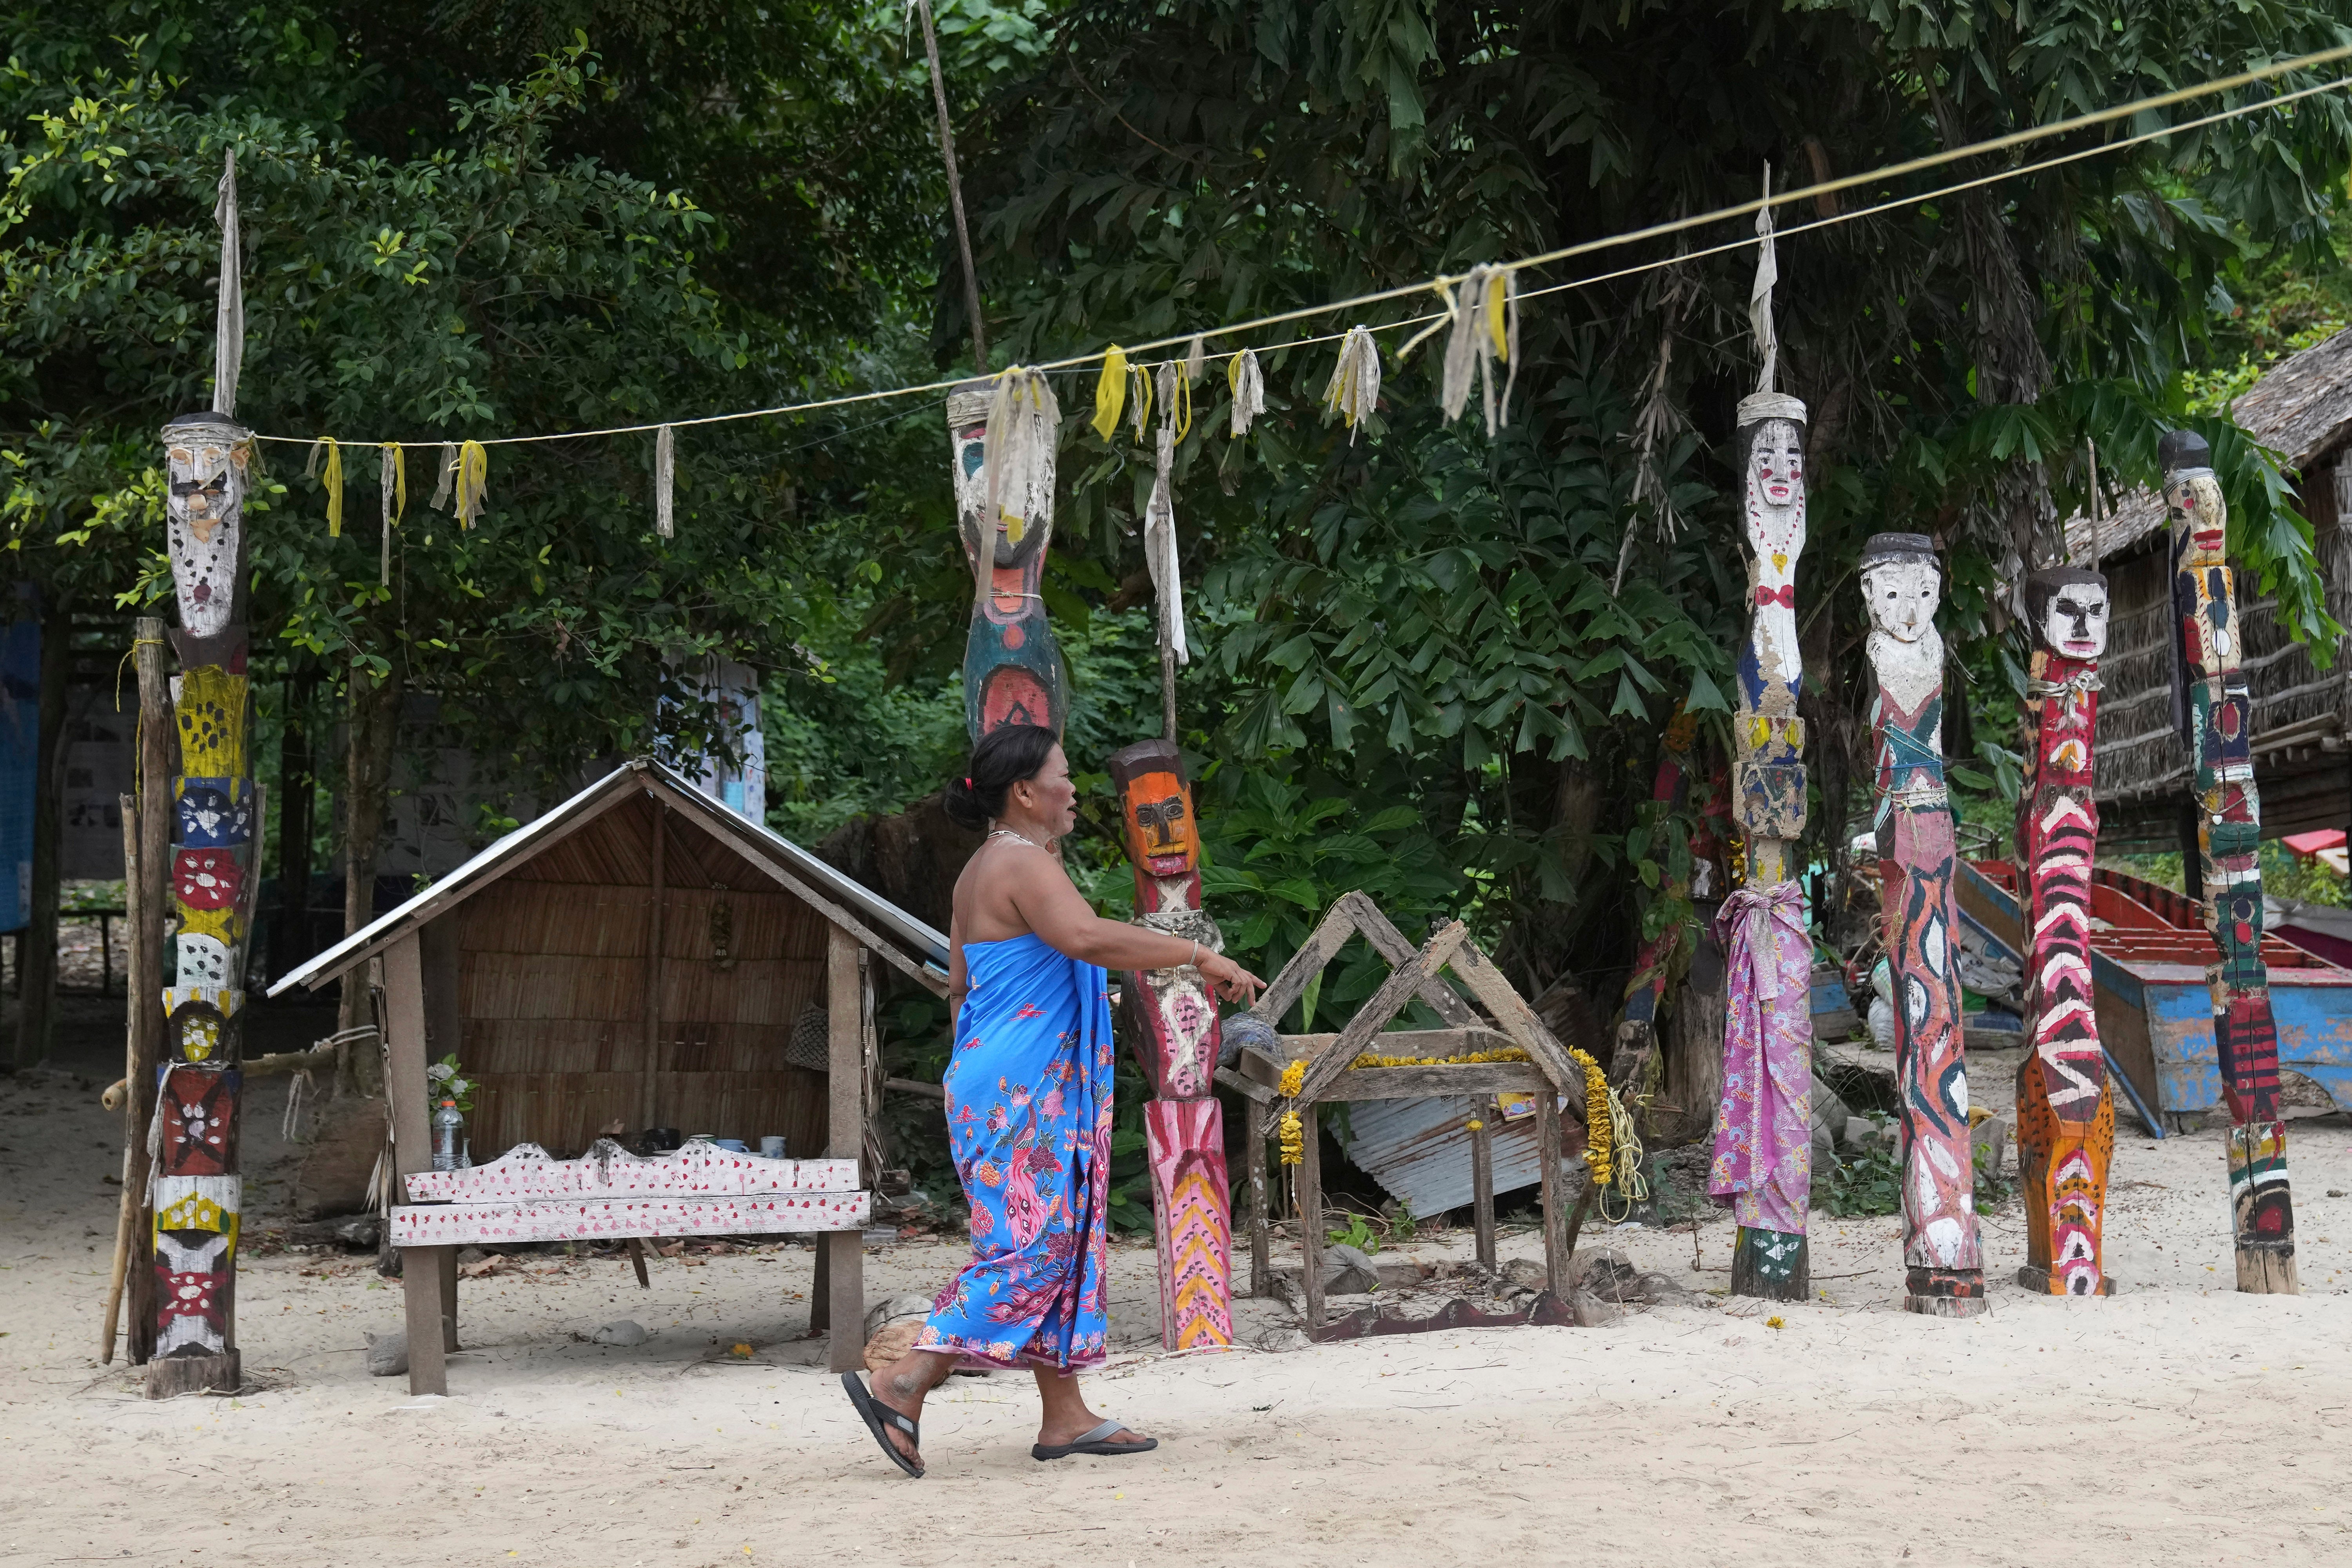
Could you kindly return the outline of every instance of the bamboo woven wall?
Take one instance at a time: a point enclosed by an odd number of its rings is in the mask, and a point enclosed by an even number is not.
[[[2159,531],[2127,559],[2106,563],[2113,607],[2099,720],[2096,763],[2103,845],[2175,847],[2179,812],[2189,800],[2191,765],[2171,717],[2173,613],[2168,531]],[[2278,626],[2274,598],[2242,598],[2242,663],[2252,700],[2255,767],[2265,836],[2345,826],[2352,816],[2352,754],[2341,749],[2352,730],[2352,668],[2345,658],[2325,672]],[[2313,523],[2328,606],[2338,620],[2352,625],[2352,450],[2340,447],[2305,466],[2304,511]],[[2257,593],[2259,583],[2241,577],[2241,595]]]
[[[826,921],[682,816],[671,813],[665,826],[660,1023],[648,1062],[646,1026],[654,805],[642,795],[607,812],[464,902],[450,917],[462,922],[457,977],[462,1059],[478,1082],[469,1132],[478,1163],[527,1140],[561,1153],[579,1153],[610,1123],[638,1131],[650,1068],[654,1125],[747,1140],[781,1132],[794,1153],[821,1152],[825,1133],[825,1076],[783,1065],[783,1048],[803,1009],[824,1004]]]

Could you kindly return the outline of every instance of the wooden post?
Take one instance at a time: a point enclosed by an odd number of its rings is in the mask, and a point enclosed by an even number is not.
[[[2095,572],[2063,567],[2032,574],[2026,583],[2027,618],[2035,639],[2025,706],[2031,738],[2017,819],[2016,862],[2028,951],[2025,1033],[2032,1047],[2017,1070],[2018,1142],[2029,1258],[2016,1278],[2026,1289],[2050,1294],[2105,1296],[2114,1288],[2102,1265],[2107,1176],[2114,1145],[2116,1104],[2095,1014],[2091,941],[2092,868],[2099,821],[2092,786],[2100,660],[2106,643],[2109,600],[2105,579]]]
[[[1499,1266],[1493,1188],[1492,1121],[1496,1110],[1491,1096],[1474,1101],[1470,1131],[1474,1201],[1474,1228],[1475,1257],[1480,1267],[1491,1277]]]
[[[828,1157],[857,1160],[861,1158],[864,1119],[864,1076],[861,1054],[859,944],[848,932],[828,922],[827,982],[828,1026]],[[863,1363],[863,1235],[855,1230],[823,1233],[820,1242],[828,1264],[825,1289],[831,1338],[829,1365],[834,1372],[856,1371]],[[875,1173],[860,1170],[860,1187],[870,1187]]]
[[[1557,1298],[1565,1298],[1564,1278],[1569,1248],[1562,1239],[1563,1215],[1562,1166],[1565,1150],[1557,1093],[1548,1088],[1538,1095],[1538,1137],[1542,1183],[1540,1210],[1543,1237],[1547,1289]],[[1590,1170],[1586,1169],[1586,1189],[1591,1191]]]
[[[640,1129],[657,1126],[664,973],[666,874],[665,868],[667,802],[648,794],[655,814],[650,844],[651,880],[646,928],[643,1043],[640,1093]]]
[[[1792,870],[1790,846],[1803,836],[1808,811],[1803,725],[1797,707],[1803,677],[1794,598],[1796,567],[1806,541],[1803,433],[1807,409],[1800,400],[1773,391],[1769,353],[1762,386],[1740,403],[1738,415],[1751,607],[1749,635],[1740,658],[1734,810],[1748,843],[1741,886],[1726,900],[1734,922],[1727,947],[1732,966],[1751,972],[1756,983],[1734,990],[1747,1003],[1726,1015],[1722,1051],[1724,1094],[1714,1119],[1719,1168],[1729,1172],[1742,1250],[1777,1264],[1770,1271],[1733,1274],[1733,1293],[1802,1300],[1809,1292],[1809,1254],[1811,1031],[1805,973],[1810,970],[1802,886]]]
[[[420,938],[412,931],[387,948],[383,956],[387,1057],[386,1089],[393,1106],[395,1173],[402,1181],[397,1201],[407,1202],[404,1177],[432,1169]],[[454,1300],[444,1296],[443,1269],[454,1270],[454,1247],[404,1247],[403,1278],[411,1394],[447,1394],[446,1351],[455,1324],[444,1325],[445,1303],[454,1320]]]
[[[163,429],[170,484],[167,532],[180,625],[170,636],[182,668],[173,709],[180,751],[166,831],[152,851],[170,862],[169,887],[179,926],[173,945],[173,984],[159,991],[167,1010],[155,1178],[153,1352],[147,1364],[147,1397],[165,1398],[190,1391],[234,1392],[243,1385],[233,1310],[243,1193],[238,1155],[245,960],[261,868],[257,858],[261,828],[250,746],[253,715],[242,611],[246,552],[242,511],[252,453],[253,434],[220,412],[182,416]]]
[[[1903,1005],[1895,1009],[1908,1311],[1970,1318],[1987,1310],[1981,1243],[1975,1206],[1957,942],[1954,816],[1945,780],[1940,724],[1944,689],[1945,647],[1934,622],[1942,581],[1933,542],[1921,534],[1873,535],[1861,555],[1860,584],[1874,626],[1865,647],[1880,688],[1871,713],[1876,769],[1876,832],[1882,883],[1882,939]]]
[[[144,1124],[136,1120],[137,1095],[132,1087],[152,1071],[140,1061],[136,1015],[143,989],[141,951],[135,942],[127,955],[127,988],[131,1003],[126,1021],[125,1139],[119,1219],[102,1331],[101,1365],[110,1364],[116,1343],[122,1294],[142,1208],[147,1172]],[[135,931],[141,887],[138,823],[135,796],[126,795],[120,797],[125,862],[126,925]]]
[[[155,1287],[148,1178],[152,1166],[145,1136],[156,1104],[155,1069],[163,1057],[166,1028],[160,974],[165,927],[172,813],[170,788],[174,742],[164,661],[164,623],[160,617],[139,617],[133,621],[133,662],[139,698],[137,786],[140,852],[138,906],[129,923],[133,980],[129,986],[130,1070],[126,1082],[126,1123],[132,1151],[125,1194],[134,1197],[139,1209],[128,1266],[128,1363],[142,1365],[152,1356],[155,1340]]]
[[[1324,1324],[1324,1297],[1321,1267],[1324,1241],[1322,1231],[1322,1197],[1319,1165],[1319,1121],[1316,1103],[1302,1100],[1292,1107],[1300,1118],[1304,1131],[1301,1142],[1301,1163],[1295,1168],[1296,1217],[1299,1231],[1303,1298],[1306,1304],[1305,1327],[1310,1335]]]
[[[1269,1197],[1265,1168],[1265,1106],[1255,1097],[1244,1098],[1245,1133],[1251,1206],[1250,1296],[1261,1300],[1270,1292],[1272,1277]]]
[[[2274,1022],[2261,944],[2265,915],[2259,858],[2259,808],[2250,744],[2250,700],[2241,658],[2242,623],[2226,552],[2226,508],[2205,440],[2189,431],[2174,431],[2160,441],[2159,458],[2171,527],[2172,601],[2182,618],[2176,709],[2191,759],[2199,879],[2207,927],[2217,945],[2219,962],[2209,970],[2217,1051],[2231,1123],[2227,1151],[2238,1289],[2250,1293],[2299,1294]]]

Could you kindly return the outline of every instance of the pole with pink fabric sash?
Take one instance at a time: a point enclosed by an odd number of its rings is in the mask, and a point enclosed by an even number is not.
[[[1762,363],[1758,390],[1741,401],[1737,414],[1751,601],[1749,636],[1740,659],[1733,805],[1747,843],[1741,887],[1726,900],[1717,922],[1729,966],[1722,1089],[1716,1122],[1708,1194],[1729,1205],[1739,1225],[1730,1285],[1737,1295],[1800,1301],[1811,1296],[1806,1217],[1810,1196],[1811,946],[1802,887],[1790,874],[1789,846],[1803,833],[1806,818],[1805,733],[1796,705],[1803,676],[1795,614],[1794,572],[1807,535],[1802,436],[1807,412],[1802,401],[1774,390],[1778,342],[1770,311],[1777,266],[1769,205],[1757,219],[1761,243],[1749,310]]]

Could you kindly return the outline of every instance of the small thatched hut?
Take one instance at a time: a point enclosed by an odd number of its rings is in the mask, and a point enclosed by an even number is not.
[[[2111,589],[2112,615],[2099,720],[2096,770],[2103,847],[2175,847],[2189,804],[2190,759],[2170,720],[2172,616],[2167,513],[2159,496],[2143,490],[2133,495],[2098,527],[2096,547]],[[2252,701],[2252,748],[2265,837],[2345,826],[2352,817],[2352,658],[2324,671],[2277,626],[2274,599],[2259,595],[2259,582],[2240,577],[2243,659]],[[2340,622],[2352,621],[2352,329],[2279,363],[2233,405],[2232,416],[2252,436],[2286,456],[2295,473],[2299,509],[2313,525],[2328,608]],[[2092,524],[2080,515],[2067,524],[2068,559],[2089,560],[2094,548]]]

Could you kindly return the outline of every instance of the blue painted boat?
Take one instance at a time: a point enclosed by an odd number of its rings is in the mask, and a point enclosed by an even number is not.
[[[2222,1104],[2207,968],[2219,955],[2193,901],[2166,888],[2103,867],[2093,873],[2094,981],[2101,1040],[2144,1100],[2168,1113],[2201,1112]],[[2268,968],[2281,1068],[2316,1082],[2339,1110],[2352,1110],[2352,973],[2273,936],[2264,937],[2261,953]],[[2024,940],[2013,866],[2004,861],[1962,862],[1957,886],[1963,915],[2015,954],[2021,954]]]

